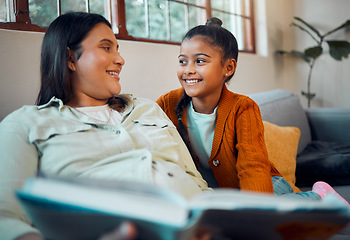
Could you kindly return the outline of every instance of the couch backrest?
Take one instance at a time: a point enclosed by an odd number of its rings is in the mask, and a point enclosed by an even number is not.
[[[271,123],[281,126],[294,126],[299,128],[301,132],[301,135],[298,147],[298,154],[305,148],[307,144],[311,142],[311,134],[309,125],[306,114],[303,108],[300,103],[298,96],[296,94],[280,89],[275,89],[268,91],[247,95],[251,98],[259,105],[262,117],[262,119]]]

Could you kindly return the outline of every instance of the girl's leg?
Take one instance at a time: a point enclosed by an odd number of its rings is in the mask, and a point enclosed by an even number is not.
[[[320,200],[322,199],[320,195],[318,193],[311,191],[304,192],[298,193],[294,193],[292,188],[288,182],[282,177],[276,176],[272,176],[273,187],[274,189],[274,194],[280,196],[284,196],[289,198],[298,199],[303,199]]]
[[[287,198],[300,199],[305,199],[320,200],[324,198],[328,195],[328,196],[332,196],[339,200],[341,202],[348,206],[350,206],[350,204],[337,193],[331,186],[324,182],[316,182],[313,186],[312,191],[308,191],[299,193],[294,193],[292,188],[286,180],[282,177],[276,176],[272,176],[272,179],[274,191],[275,195],[289,197]]]
[[[312,191],[318,193],[321,197],[322,199],[328,195],[332,195],[333,196],[345,204],[349,206],[349,203],[343,198],[328,184],[324,182],[320,181],[318,182],[316,182],[313,186]]]

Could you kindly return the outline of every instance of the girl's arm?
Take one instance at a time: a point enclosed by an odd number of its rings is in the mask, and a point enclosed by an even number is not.
[[[236,130],[237,142],[236,147],[238,151],[237,166],[238,176],[240,180],[240,187],[242,190],[246,190],[262,192],[268,192],[273,193],[273,189],[271,175],[271,165],[268,159],[268,157],[264,139],[264,130],[259,108],[257,104],[252,99],[246,98],[243,102],[237,113],[236,124]]]

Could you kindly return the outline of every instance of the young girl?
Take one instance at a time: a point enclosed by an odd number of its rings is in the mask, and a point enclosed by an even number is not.
[[[165,94],[159,98],[157,102],[177,127],[184,141],[188,147],[199,171],[211,187],[219,187],[238,188],[242,190],[272,193],[279,195],[286,194],[292,197],[299,198],[321,199],[330,192],[337,196],[340,200],[344,201],[327,183],[319,182],[314,185],[313,191],[301,193],[294,193],[291,187],[269,160],[264,140],[264,129],[258,105],[248,97],[227,90],[226,84],[233,76],[237,67],[238,48],[236,39],[229,31],[221,27],[222,21],[216,18],[210,18],[206,24],[195,27],[186,34],[181,45],[177,75],[182,87]]]

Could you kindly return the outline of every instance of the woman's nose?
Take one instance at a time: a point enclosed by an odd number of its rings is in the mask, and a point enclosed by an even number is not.
[[[124,65],[125,63],[125,61],[123,57],[121,56],[119,52],[117,52],[114,58],[113,63],[121,65]]]

